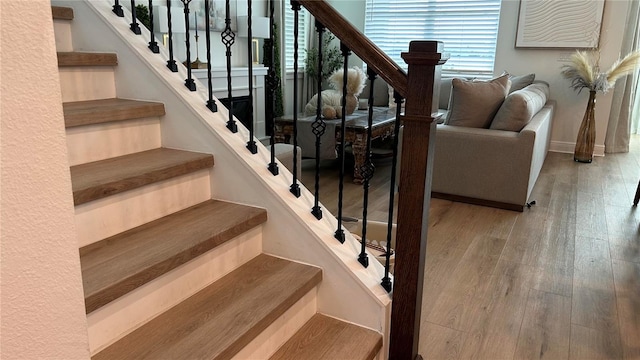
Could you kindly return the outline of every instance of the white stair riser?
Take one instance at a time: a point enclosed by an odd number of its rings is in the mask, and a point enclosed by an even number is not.
[[[83,66],[81,67],[63,67],[59,68],[62,97],[63,102],[91,100],[110,98],[116,97],[116,93],[113,67],[109,66]]]
[[[210,170],[207,169],[149,185],[76,206],[75,211],[76,228],[78,235],[79,247],[82,247],[186,208],[207,200],[211,199]]]
[[[262,226],[259,226],[227,242],[137,289],[87,315],[90,349],[92,356],[98,352],[144,324],[232,271],[250,260],[262,252]]]
[[[53,19],[56,46],[57,52],[69,52],[73,51],[73,47],[71,31],[71,25],[70,21],[66,20],[57,20]]]
[[[232,358],[235,360],[241,360],[250,359],[254,360],[263,359],[268,359],[306,323],[317,311],[317,288],[313,288],[282,315],[272,323],[261,333],[248,344],[237,354]]]
[[[134,153],[161,147],[161,134],[160,119],[156,117],[131,120],[67,128],[66,135],[69,161],[71,166]]]

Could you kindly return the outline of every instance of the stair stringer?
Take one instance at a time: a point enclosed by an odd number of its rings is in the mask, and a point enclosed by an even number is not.
[[[384,272],[382,266],[374,260],[366,270],[357,261],[360,244],[346,231],[346,244],[341,244],[332,236],[338,224],[334,216],[324,209],[324,218],[318,221],[310,213],[314,195],[301,185],[301,196],[298,200],[288,191],[293,175],[280,163],[280,175],[274,176],[266,169],[270,159],[269,151],[256,139],[259,154],[252,155],[245,148],[249,132],[238,123],[239,131],[234,135],[225,127],[228,111],[218,102],[219,112],[213,113],[204,106],[207,97],[203,87],[198,84],[198,91],[192,93],[183,85],[187,70],[179,65],[179,73],[171,73],[166,67],[167,54],[161,47],[162,56],[150,52],[147,47],[149,33],[143,28],[143,36],[136,36],[129,29],[127,21],[112,14],[109,1],[54,1],[58,4],[73,7],[76,14],[75,20],[83,34],[74,31],[74,45],[83,50],[112,51],[118,54],[119,64],[115,70],[118,97],[165,102],[166,115],[162,119],[162,144],[167,147],[215,154],[216,164],[212,171],[211,189],[213,198],[266,208],[270,218],[263,226],[263,249],[266,253],[323,268],[323,280],[319,287],[317,305],[319,312],[378,331],[385,335],[382,353],[386,354],[391,308],[391,298],[379,284]],[[94,40],[85,44],[81,38]],[[131,15],[125,10],[125,19]]]

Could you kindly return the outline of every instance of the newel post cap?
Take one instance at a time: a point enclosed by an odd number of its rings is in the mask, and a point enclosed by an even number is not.
[[[408,65],[443,65],[449,58],[449,54],[444,51],[444,43],[440,41],[411,41],[409,45],[409,51],[401,53],[401,56]]]

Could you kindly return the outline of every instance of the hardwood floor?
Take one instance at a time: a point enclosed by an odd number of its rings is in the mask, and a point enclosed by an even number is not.
[[[631,206],[640,175],[640,136],[633,136],[630,153],[598,157],[590,164],[574,163],[571,154],[549,153],[530,200],[536,200],[536,205],[522,213],[432,199],[422,314],[420,353],[426,359],[640,359],[640,210]],[[371,184],[368,215],[370,220],[387,221],[390,158],[376,160],[376,173]],[[336,162],[323,162],[320,193],[322,203],[336,215],[338,166]],[[347,163],[343,216],[362,218],[362,186],[351,183],[350,163]],[[314,166],[313,160],[304,160],[302,182],[313,190]]]

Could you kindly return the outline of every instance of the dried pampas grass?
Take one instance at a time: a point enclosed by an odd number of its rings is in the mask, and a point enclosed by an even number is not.
[[[599,52],[594,52],[577,51],[570,57],[570,64],[563,66],[562,75],[571,81],[571,87],[579,92],[584,88],[588,88],[591,91],[600,91],[605,93],[613,87],[617,79],[630,73],[636,69],[640,64],[640,52],[636,51],[615,62],[609,70],[605,72],[600,72],[599,61]]]
[[[615,62],[612,66],[607,72],[607,81],[613,85],[619,78],[628,74],[634,71],[640,64],[640,52],[636,51],[631,53],[630,53],[622,59]]]

